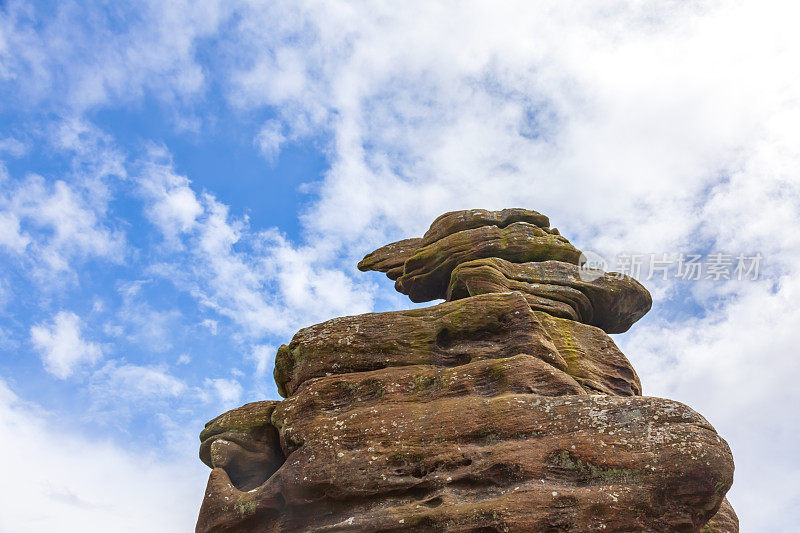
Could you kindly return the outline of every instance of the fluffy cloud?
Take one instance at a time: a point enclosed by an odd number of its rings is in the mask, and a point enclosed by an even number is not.
[[[280,152],[282,146],[287,140],[283,133],[281,123],[275,120],[269,120],[264,124],[254,140],[255,144],[264,157],[271,162],[275,161],[276,157]]]
[[[59,180],[51,185],[40,176],[33,175],[28,177],[6,194],[0,196],[0,203],[7,211],[2,218],[3,243],[15,256],[31,260],[37,272],[43,275],[71,270],[73,264],[89,258],[99,258],[117,262],[124,254],[124,237],[101,222],[99,215],[85,200],[76,188],[63,181]],[[30,231],[21,230],[22,221]]]
[[[346,240],[361,239],[377,222],[388,226],[393,234],[417,233],[443,209],[526,204],[542,209],[579,241],[601,234],[592,246],[667,249],[693,235],[700,220],[691,215],[710,189],[749,157],[748,150],[769,134],[772,118],[787,111],[791,101],[786,90],[796,79],[796,69],[786,68],[798,43],[785,39],[785,16],[760,4],[718,4],[705,9],[692,5],[653,8],[621,2],[596,2],[566,5],[509,3],[500,6],[475,3],[454,11],[423,3],[407,10],[376,6],[345,10],[309,1],[287,15],[285,6],[255,6],[237,28],[248,47],[238,47],[250,68],[233,77],[233,101],[242,106],[274,105],[287,110],[287,127],[317,117],[316,128],[331,128],[334,141],[332,167],[320,189],[320,199],[305,217],[309,229]],[[738,30],[746,26],[759,37],[743,41]],[[260,31],[269,20],[274,31]],[[304,38],[293,38],[302,26]]]
[[[189,231],[194,227],[196,220],[204,210],[190,186],[190,182],[186,177],[175,174],[171,169],[172,162],[167,151],[162,147],[151,146],[148,152],[148,158],[143,162],[142,174],[144,178],[139,181],[142,195],[148,200],[147,214],[150,220],[154,223],[169,242],[174,243],[180,234]]]
[[[7,153],[13,157],[20,157],[28,151],[28,146],[21,141],[12,137],[7,137],[0,140],[0,154]]]
[[[109,442],[89,439],[77,432],[63,420],[21,401],[0,378],[0,435],[0,453],[5,459],[9,490],[3,490],[0,502],[0,530],[24,533],[51,530],[70,532],[88,531],[153,532],[171,532],[190,530],[195,520],[205,485],[206,469],[195,459],[195,454],[188,450],[178,459],[142,452],[127,450]]]
[[[306,246],[292,244],[276,229],[254,231],[246,218],[236,217],[229,213],[230,208],[208,193],[196,193],[187,178],[175,173],[172,162],[163,150],[148,153],[140,165],[141,171],[136,178],[146,201],[146,210],[175,252],[162,263],[152,267],[151,272],[172,281],[192,294],[202,305],[240,325],[247,337],[258,338],[271,334],[286,334],[317,319],[323,319],[347,312],[367,312],[371,304],[371,297],[363,284],[353,280],[327,261],[335,259],[336,254],[330,243],[315,241]]]
[[[79,111],[111,102],[127,102],[141,98],[148,91],[167,101],[186,99],[201,93],[205,87],[205,78],[201,68],[194,59],[196,41],[216,30],[223,14],[220,3],[212,0],[192,3],[180,2],[146,2],[135,6],[121,7],[112,17],[99,16],[100,3],[60,2],[56,9],[20,1],[6,2],[0,21],[0,78],[13,80],[20,90],[14,98],[19,106],[54,106]]]
[[[4,246],[13,253],[18,254],[22,253],[30,242],[30,238],[21,233],[20,222],[18,217],[13,213],[5,212],[0,214],[0,245]]]
[[[24,274],[41,287],[59,286],[75,280],[75,268],[91,260],[118,263],[124,259],[127,251],[125,235],[108,216],[108,207],[113,195],[109,187],[125,176],[124,159],[112,144],[109,137],[84,120],[76,118],[63,118],[50,123],[46,132],[35,132],[45,144],[45,149],[66,157],[70,167],[60,171],[57,177],[29,173],[19,178],[5,175],[0,178],[0,252],[13,264],[22,266]]]
[[[206,379],[204,385],[204,389],[212,391],[214,395],[224,409],[229,409],[239,406],[243,389],[239,382],[233,379],[219,378],[214,379]]]
[[[277,349],[275,346],[267,344],[268,345],[259,345],[253,346],[250,357],[256,364],[256,376],[260,378],[266,374],[267,370],[274,361]]]
[[[39,352],[46,370],[59,379],[65,379],[72,375],[78,366],[85,363],[94,363],[102,357],[102,351],[99,345],[84,339],[82,330],[83,326],[81,319],[73,312],[60,311],[50,324],[41,324],[31,327],[30,332],[32,344]]]
[[[177,397],[187,390],[186,384],[181,380],[169,374],[164,366],[144,366],[109,362],[106,366],[93,375],[96,391],[106,397],[112,397],[117,401],[122,398],[129,402],[138,402],[144,400],[155,400],[163,398]]]

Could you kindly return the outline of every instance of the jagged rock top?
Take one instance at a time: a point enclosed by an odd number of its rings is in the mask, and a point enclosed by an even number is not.
[[[361,271],[373,270],[383,272],[395,282],[395,288],[416,303],[444,298],[449,301],[487,292],[519,291],[524,294],[533,308],[558,316],[597,326],[609,333],[623,333],[650,309],[652,302],[649,292],[634,279],[624,275],[599,273],[584,280],[579,267],[581,252],[555,229],[551,228],[549,218],[533,210],[514,208],[497,211],[473,210],[449,212],[437,218],[423,237],[407,239],[386,245],[365,256],[358,266]]]
[[[535,211],[517,208],[511,208],[498,211],[489,211],[480,209],[449,212],[436,218],[422,238],[411,238],[388,244],[366,255],[358,265],[359,269],[363,271],[373,270],[386,273],[389,278],[393,280],[401,275],[403,264],[421,248],[454,233],[486,226],[495,226],[499,228],[504,228],[515,222],[524,222],[538,227],[545,232],[558,235],[558,230],[549,228],[549,218]]]
[[[549,233],[558,235],[558,230],[549,228],[550,223],[548,217],[532,210],[517,208],[511,208],[498,211],[489,211],[481,209],[449,212],[437,217],[420,242],[420,246],[425,246],[454,233],[484,226],[496,226],[500,228],[504,228],[516,222],[521,222],[534,225]]]

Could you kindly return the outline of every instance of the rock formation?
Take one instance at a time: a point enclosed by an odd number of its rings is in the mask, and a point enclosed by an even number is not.
[[[733,461],[728,445],[702,416],[676,401],[642,396],[638,375],[607,333],[623,333],[650,309],[649,292],[632,278],[579,268],[580,253],[538,212],[520,209],[496,211],[473,210],[449,213],[438,218],[423,237],[389,244],[364,257],[358,268],[384,272],[414,303],[444,298],[446,302],[420,309],[337,318],[302,330],[277,352],[274,376],[284,400],[250,403],[210,421],[201,434],[200,458],[212,468],[196,531],[200,532],[394,532],[398,531],[493,532],[621,531],[632,532],[736,532],[739,524],[725,496],[733,480]]]

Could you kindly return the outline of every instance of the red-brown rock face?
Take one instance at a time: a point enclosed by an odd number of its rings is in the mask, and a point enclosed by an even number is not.
[[[337,318],[302,330],[276,356],[275,378],[284,401],[251,403],[210,421],[201,434],[201,459],[213,468],[197,525],[197,532],[414,531],[473,532],[639,531],[738,532],[737,517],[724,497],[733,479],[733,459],[726,443],[702,416],[674,400],[642,397],[639,377],[606,332],[624,332],[650,308],[650,294],[632,278],[595,272],[586,278],[577,265],[580,253],[540,213],[519,209],[494,212],[479,210],[449,213],[436,220],[425,236],[388,245],[366,256],[358,268],[385,272],[414,302],[446,297],[445,303],[422,309]]]

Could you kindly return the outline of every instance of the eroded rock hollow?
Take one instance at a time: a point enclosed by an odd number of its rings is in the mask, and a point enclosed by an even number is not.
[[[197,532],[384,532],[407,531],[477,532],[737,532],[739,520],[724,497],[732,482],[734,465],[729,447],[704,418],[680,402],[642,396],[638,375],[607,333],[624,333],[651,308],[649,292],[633,278],[578,267],[581,254],[540,213],[522,209],[495,211],[473,210],[448,213],[438,218],[423,237],[393,243],[370,253],[359,264],[359,269],[383,271],[415,303],[445,298],[446,302],[426,308],[338,318],[303,329],[278,350],[274,374],[283,401],[254,402],[228,412],[208,423],[201,434],[200,458],[212,469],[197,525]]]

